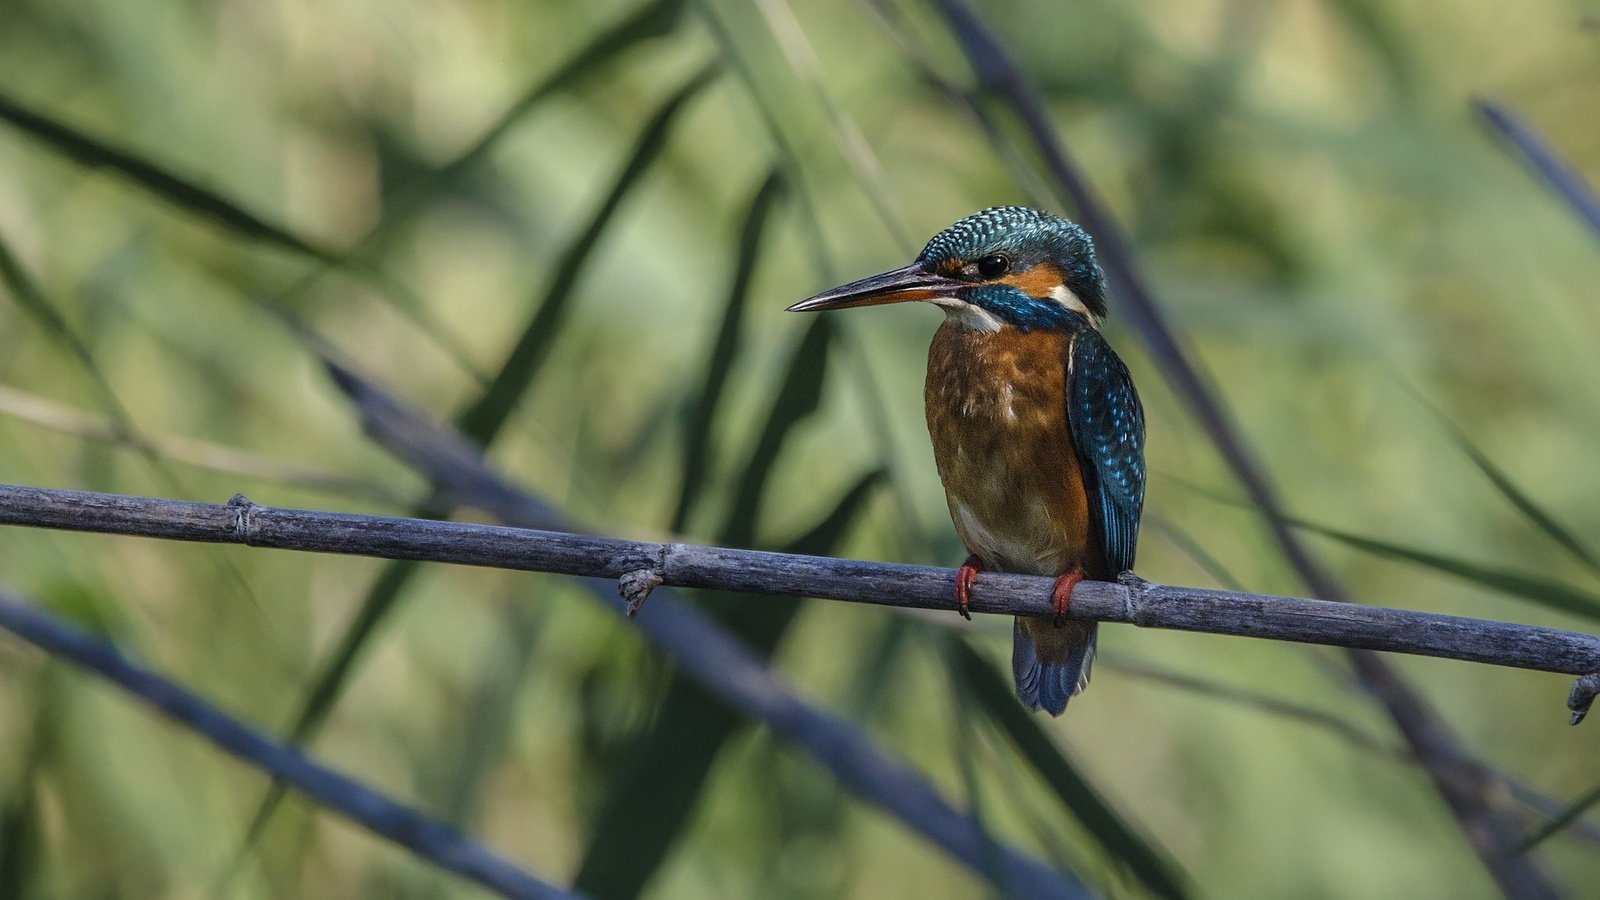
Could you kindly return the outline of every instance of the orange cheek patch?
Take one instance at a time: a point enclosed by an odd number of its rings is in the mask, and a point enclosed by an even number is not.
[[[1024,271],[1009,274],[1003,277],[999,281],[1016,287],[1027,295],[1041,299],[1049,297],[1055,288],[1065,283],[1064,274],[1053,264],[1046,262],[1037,264]]]

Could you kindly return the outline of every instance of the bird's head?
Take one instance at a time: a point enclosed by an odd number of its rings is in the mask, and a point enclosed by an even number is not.
[[[996,332],[1007,326],[1024,330],[1074,330],[1083,326],[1096,327],[1106,312],[1104,278],[1095,261],[1092,240],[1079,226],[1061,217],[1023,207],[991,207],[960,220],[932,238],[912,264],[835,288],[789,306],[790,311],[819,311],[909,301],[926,301],[942,307],[951,319],[971,329]]]

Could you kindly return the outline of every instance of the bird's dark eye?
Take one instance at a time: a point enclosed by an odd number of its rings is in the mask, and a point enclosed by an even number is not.
[[[1010,265],[1010,261],[1006,256],[997,254],[982,258],[977,263],[977,270],[979,275],[987,279],[997,278],[1006,273]]]

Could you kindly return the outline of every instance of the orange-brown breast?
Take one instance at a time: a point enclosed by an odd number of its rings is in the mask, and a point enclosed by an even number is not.
[[[1066,364],[1069,334],[1042,331],[1024,332],[1008,327],[994,333],[969,330],[947,321],[932,339],[925,392],[926,415],[937,464],[953,522],[966,547],[990,570],[1053,576],[1081,566],[1093,578],[1109,577],[1090,548],[1087,500],[1065,416]]]

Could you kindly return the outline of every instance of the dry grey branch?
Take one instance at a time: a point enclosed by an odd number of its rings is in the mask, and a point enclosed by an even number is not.
[[[437,866],[460,875],[506,897],[534,900],[571,900],[579,895],[543,882],[493,853],[456,828],[402,805],[362,783],[323,766],[232,717],[181,686],[129,660],[115,646],[56,619],[0,589],[0,626],[42,649],[100,675],[171,718],[196,731],[227,752],[301,791],[312,801],[405,848]]]
[[[955,570],[674,543],[659,543],[489,525],[265,507],[237,495],[228,505],[5,485],[0,486],[0,523],[17,525],[536,571],[648,583],[776,595],[797,595],[906,608],[949,609]],[[1127,575],[1121,584],[1085,582],[1074,592],[1071,617],[1159,628],[1255,637],[1438,657],[1584,676],[1600,671],[1600,638],[1571,631],[1374,606],[1154,584]],[[973,612],[1051,616],[1049,578],[988,573],[980,578],[972,603]],[[1600,677],[1581,678],[1569,697],[1575,721],[1587,711]],[[642,591],[635,590],[629,602],[638,605]]]

